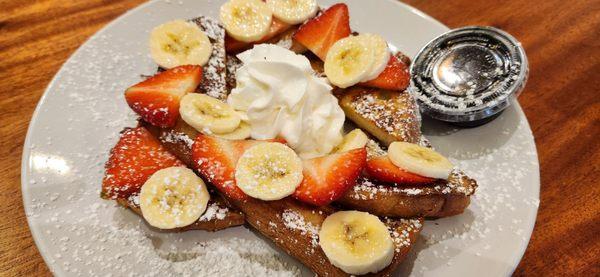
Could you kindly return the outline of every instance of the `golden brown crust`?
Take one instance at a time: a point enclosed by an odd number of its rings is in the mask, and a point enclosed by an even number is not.
[[[357,185],[349,191],[340,199],[336,202],[345,207],[368,212],[381,216],[398,217],[421,217],[436,218],[445,217],[462,213],[470,202],[470,196],[474,193],[477,186],[476,181],[455,170],[447,182],[441,182],[424,187],[401,187],[389,184],[377,184],[377,182],[364,177],[358,180]]]
[[[337,89],[336,94],[340,100],[339,102],[347,117],[360,127],[378,139],[386,146],[395,141],[404,141],[414,143],[418,143],[421,137],[420,126],[420,120],[416,105],[414,100],[408,92],[388,91],[379,89],[365,88],[357,86],[342,90]]]

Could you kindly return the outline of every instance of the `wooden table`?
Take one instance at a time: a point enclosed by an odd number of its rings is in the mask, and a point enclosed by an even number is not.
[[[524,0],[492,1],[449,0],[406,0],[411,4],[451,27],[470,25],[490,25],[504,29],[519,39],[526,49],[531,66],[530,78],[525,91],[519,100],[527,116],[535,137],[541,165],[541,202],[535,228],[529,246],[514,275],[557,276],[561,275],[598,276],[600,270],[600,149],[600,0],[579,0],[575,1],[555,0],[538,1]],[[0,276],[41,276],[50,274],[32,240],[23,210],[20,187],[20,166],[22,146],[30,118],[37,102],[47,85],[64,61],[90,36],[113,19],[144,1],[140,0],[113,1],[109,0],[64,1],[56,0],[31,1],[15,0],[0,0],[0,114],[2,118],[0,131]]]

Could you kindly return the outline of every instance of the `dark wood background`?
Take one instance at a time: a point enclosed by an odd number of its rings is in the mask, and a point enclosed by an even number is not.
[[[489,25],[501,28],[512,34],[522,42],[528,54],[531,69],[529,83],[519,100],[531,125],[536,141],[541,167],[541,202],[535,228],[529,246],[514,275],[555,276],[565,275],[582,276],[599,276],[600,269],[600,148],[600,0],[518,0],[496,1],[448,0],[406,0],[406,2],[431,15],[450,27],[470,25]],[[0,0],[0,168],[0,275],[13,276],[41,276],[50,274],[33,242],[23,210],[20,187],[20,166],[22,146],[31,115],[46,86],[64,61],[90,36],[110,21],[144,1],[140,0],[113,1],[109,0]]]

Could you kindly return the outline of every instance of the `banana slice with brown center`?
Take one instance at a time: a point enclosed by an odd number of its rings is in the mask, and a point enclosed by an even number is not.
[[[205,65],[208,61],[212,53],[212,46],[210,41],[207,36],[196,24],[182,20],[175,20],[163,24],[153,29],[150,36],[150,45],[151,55],[154,61],[162,67],[167,69],[182,65]]]
[[[453,167],[452,163],[445,157],[432,149],[415,144],[404,142],[392,142],[388,149],[388,156],[394,165],[413,173],[427,177],[441,179],[447,179],[452,171]]]
[[[350,274],[358,275],[378,272],[390,264],[394,255],[394,245],[390,234],[385,224],[377,217],[366,212],[352,211],[341,211],[330,215],[324,220],[319,233],[319,243],[325,254],[332,264]]]
[[[180,115],[185,122],[200,132],[207,133],[225,134],[230,133],[237,129],[241,123],[241,119],[239,115],[235,110],[225,103],[219,100],[204,94],[194,93],[189,93],[182,98],[180,104]]]
[[[205,184],[192,170],[184,167],[170,167],[155,172],[144,184],[141,189],[140,196],[140,206],[144,219],[152,226],[162,229],[170,229],[182,227],[192,224],[205,212],[209,198],[209,194]]]
[[[237,186],[244,192],[252,197],[263,200],[278,200],[283,198],[292,194],[301,183],[303,178],[302,169],[302,161],[294,151],[284,144],[272,142],[267,142],[256,145],[245,151],[239,160],[235,172],[235,178]]]

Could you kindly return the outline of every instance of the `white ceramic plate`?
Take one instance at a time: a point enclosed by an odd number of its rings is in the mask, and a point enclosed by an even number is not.
[[[79,49],[65,64],[48,87],[37,108],[30,125],[22,160],[22,188],[25,208],[32,233],[40,252],[52,271],[59,276],[130,275],[203,275],[210,274],[234,276],[247,275],[312,275],[307,269],[259,236],[243,227],[213,233],[194,231],[178,234],[159,233],[148,229],[137,216],[109,201],[100,200],[99,194],[104,162],[121,129],[135,124],[135,118],[123,99],[123,89],[140,80],[140,74],[152,74],[156,67],[149,57],[147,45],[148,33],[153,27],[168,20],[206,15],[216,18],[221,1],[171,1],[151,1],[128,12],[96,34]],[[459,130],[433,122],[424,122],[424,132],[435,146],[479,181],[480,186],[469,208],[460,216],[427,222],[418,243],[399,269],[398,274],[462,276],[475,275],[500,276],[510,274],[518,263],[527,245],[535,220],[539,197],[539,169],[534,141],[526,119],[519,106],[515,104],[496,120],[479,128]],[[392,0],[366,1],[348,1],[353,29],[381,34],[402,51],[413,57],[428,40],[447,30],[445,26],[415,9]],[[335,1],[322,1],[322,5],[330,5]]]

